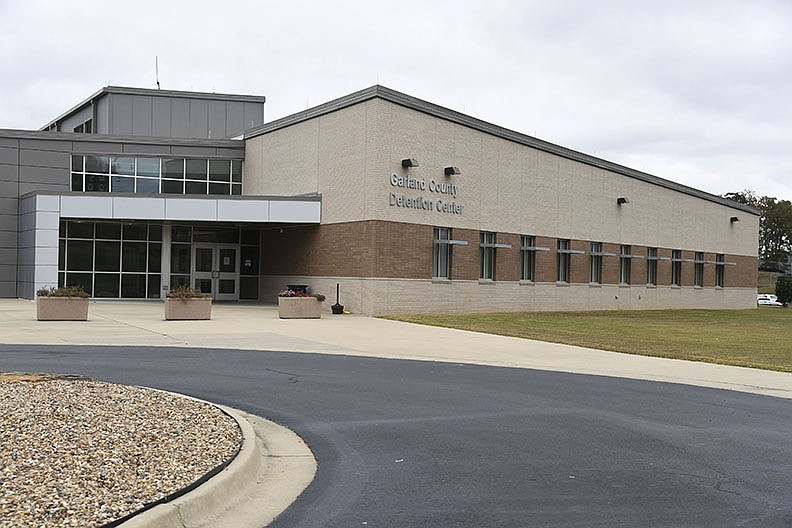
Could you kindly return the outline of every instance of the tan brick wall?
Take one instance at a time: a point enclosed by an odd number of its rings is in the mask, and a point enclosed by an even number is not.
[[[685,249],[756,257],[759,217],[682,193],[549,154],[380,100],[375,99],[246,141],[245,193],[256,195],[292,195],[309,192],[321,192],[323,201],[323,223],[380,220],[497,232],[522,233],[579,240],[599,240],[636,245]],[[457,185],[457,197],[426,191],[391,186],[391,175]],[[432,210],[389,206],[389,194],[432,200]],[[437,201],[463,204],[462,214],[437,212]],[[408,157],[417,158],[420,167],[403,170],[399,160]],[[463,174],[449,177],[443,176],[443,166],[457,165]],[[631,203],[621,206],[615,205],[617,196],[627,196]],[[730,216],[738,216],[741,222],[730,224]]]

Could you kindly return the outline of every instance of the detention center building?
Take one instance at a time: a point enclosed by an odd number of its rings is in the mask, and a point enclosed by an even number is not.
[[[0,297],[34,298],[39,287],[80,284],[96,299],[161,299],[169,289],[184,283],[210,294],[217,300],[272,302],[287,284],[307,284],[334,303],[336,284],[340,284],[341,302],[351,312],[375,315],[399,313],[755,307],[759,210],[695,189],[515,132],[377,85],[272,122],[264,122],[264,97],[116,87],[105,87],[37,131],[0,129]]]

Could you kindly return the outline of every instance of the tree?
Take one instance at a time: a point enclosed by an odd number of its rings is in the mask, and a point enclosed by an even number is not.
[[[776,284],[775,291],[779,301],[782,302],[785,306],[791,302],[792,302],[792,276],[787,275],[783,275],[778,277]]]
[[[760,210],[759,257],[765,261],[778,262],[786,261],[787,254],[792,253],[792,202],[767,196],[759,197],[751,189],[738,192],[726,193],[723,197],[742,204],[751,206]]]

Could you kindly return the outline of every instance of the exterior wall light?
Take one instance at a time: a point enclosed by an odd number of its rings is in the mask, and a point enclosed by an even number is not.
[[[739,222],[739,218],[735,216],[731,217],[730,216],[730,221],[732,224],[738,222]]]
[[[453,166],[449,166],[444,168],[444,174],[447,176],[453,175],[457,175],[461,174],[460,169],[457,167]]]
[[[416,159],[412,158],[406,158],[401,161],[402,167],[407,168],[416,167],[420,166],[419,165]]]
[[[617,199],[617,204],[621,206],[622,205],[629,204],[630,202],[628,198],[626,197],[620,197],[618,198]]]

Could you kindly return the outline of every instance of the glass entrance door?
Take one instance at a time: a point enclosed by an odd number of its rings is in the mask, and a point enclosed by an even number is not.
[[[239,300],[239,249],[238,245],[220,244],[195,244],[193,248],[193,257],[192,282],[194,288],[199,290],[203,293],[210,294],[214,300]]]

